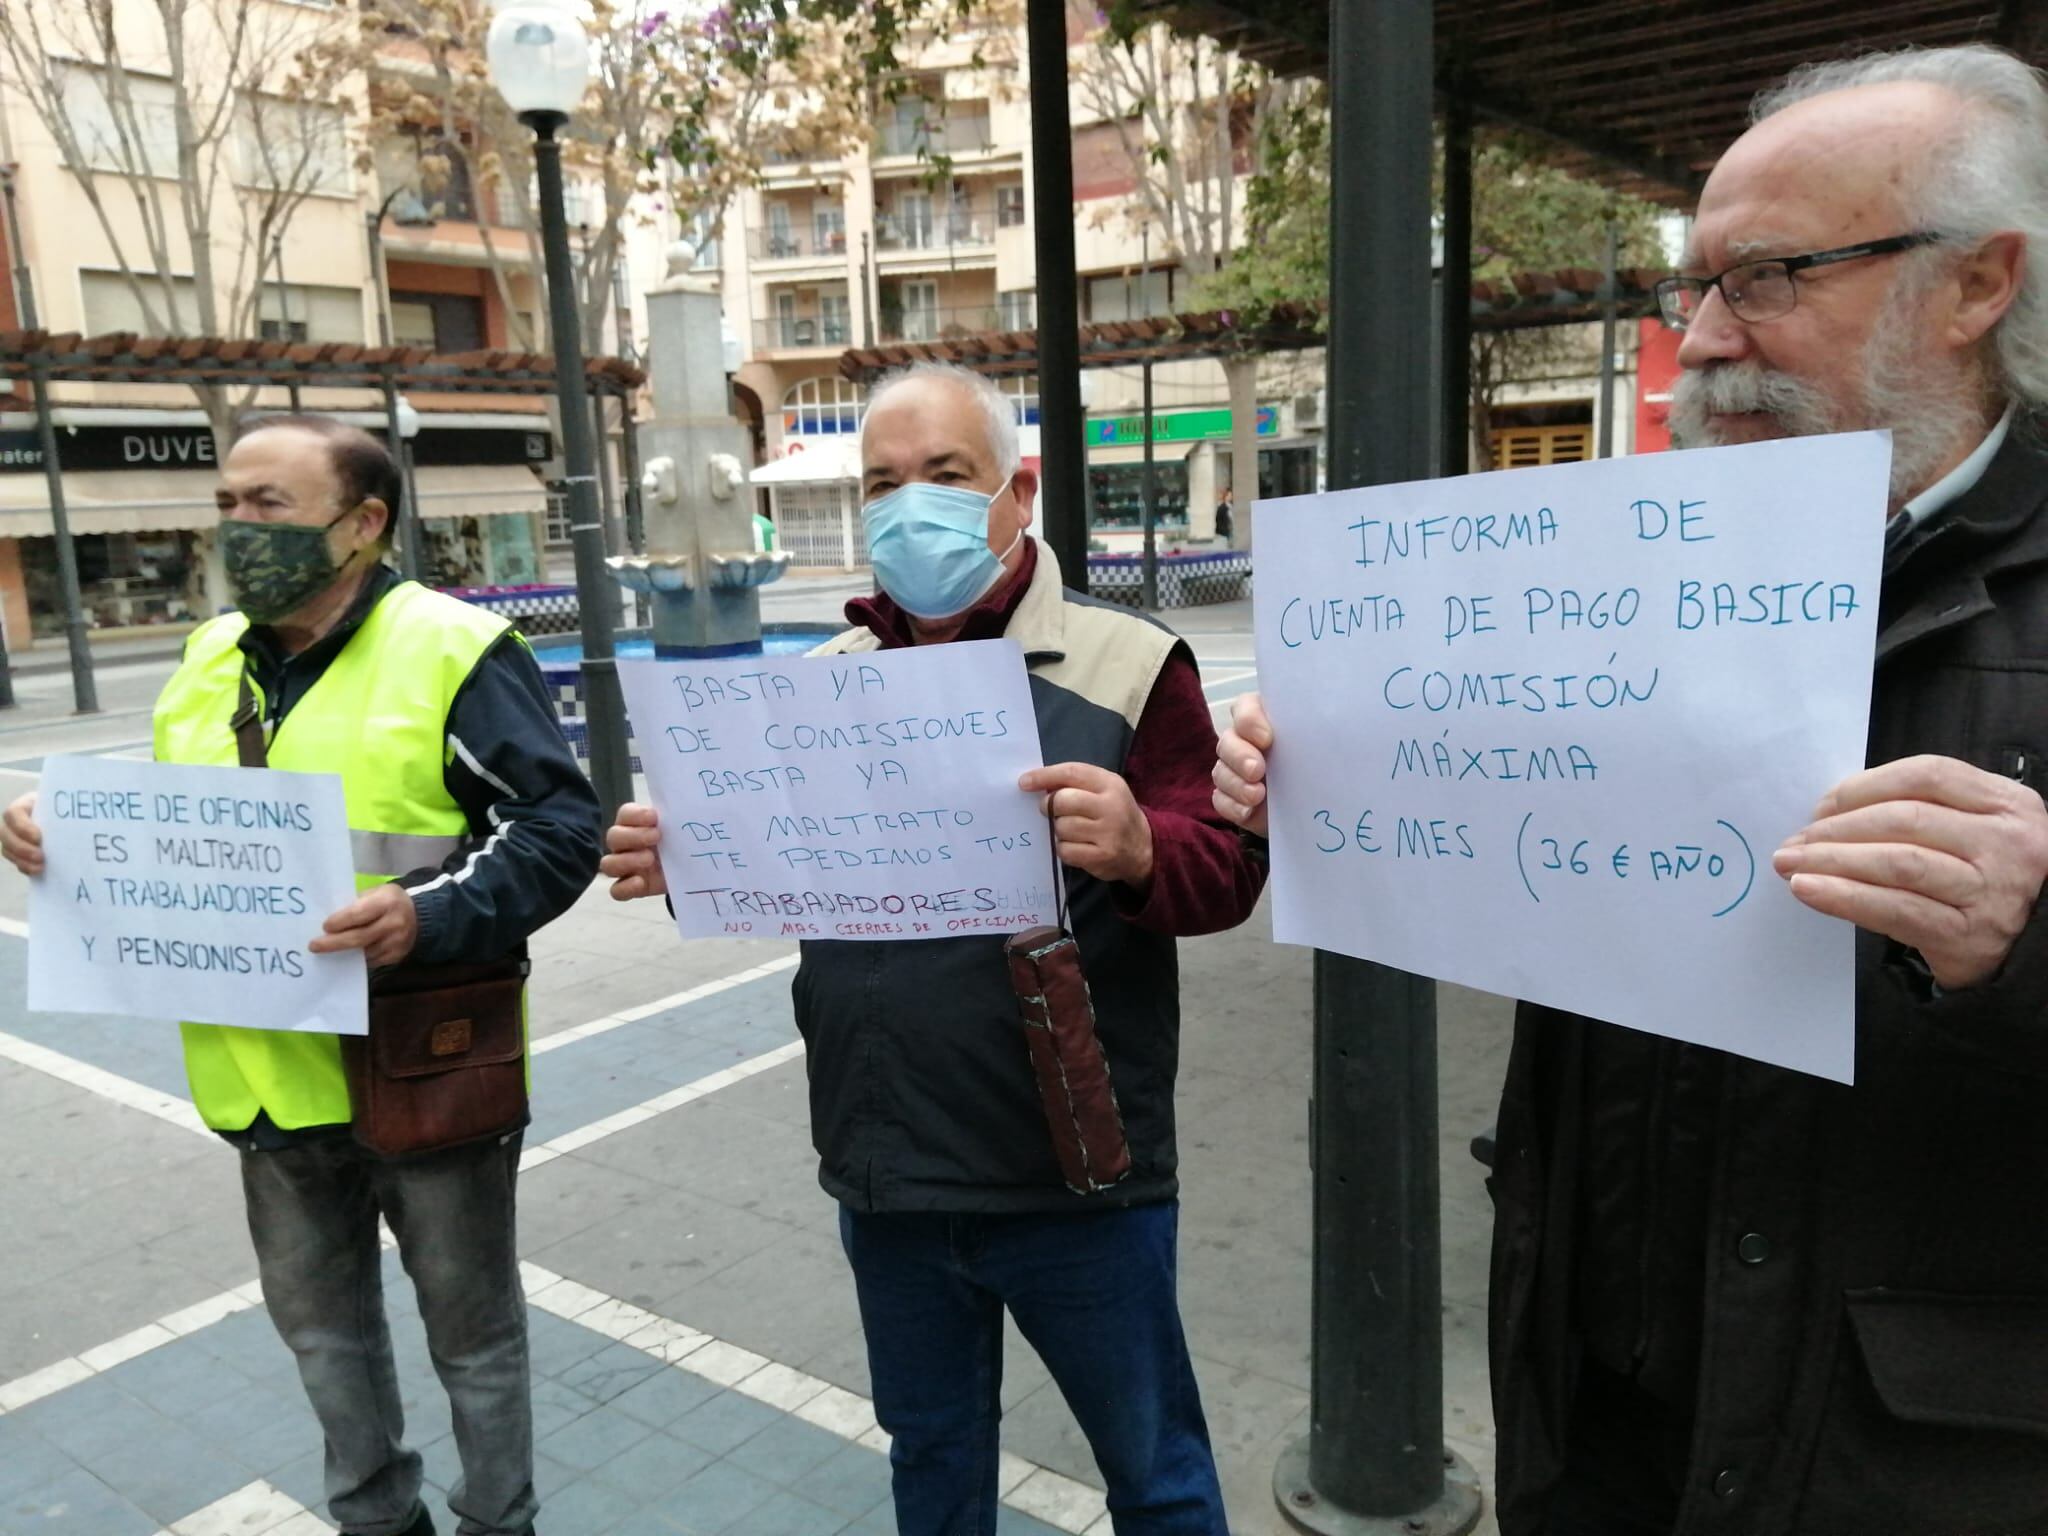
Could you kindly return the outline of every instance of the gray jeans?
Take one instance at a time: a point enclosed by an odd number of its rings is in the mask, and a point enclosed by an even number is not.
[[[298,1360],[301,1379],[325,1434],[327,1496],[332,1517],[345,1531],[384,1536],[403,1531],[416,1513],[422,1481],[421,1457],[403,1443],[403,1414],[383,1301],[377,1218],[388,1222],[416,1291],[434,1367],[449,1397],[462,1474],[449,1495],[461,1536],[527,1536],[538,1506],[533,1487],[532,1405],[525,1305],[515,1250],[514,1186],[523,1136],[515,1135],[398,1162],[364,1152],[345,1133],[277,1150],[241,1153],[248,1217],[269,1316]]]

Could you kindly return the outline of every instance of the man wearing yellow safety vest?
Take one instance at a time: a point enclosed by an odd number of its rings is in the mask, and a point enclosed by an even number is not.
[[[359,898],[327,919],[312,951],[363,950],[371,967],[483,962],[517,954],[530,934],[565,910],[591,880],[599,855],[599,803],[562,739],[532,654],[504,621],[400,578],[383,562],[400,493],[397,466],[375,438],[324,417],[261,418],[226,456],[218,497],[223,558],[239,608],[196,629],[155,708],[156,757],[166,762],[231,765],[238,761],[234,724],[245,677],[259,709],[271,767],[341,774],[356,860]],[[350,1096],[335,1036],[184,1025],[192,1099],[204,1121],[238,1149],[266,1305],[298,1368],[325,1435],[328,1505],[345,1536],[428,1536],[435,1528],[421,1498],[422,1458],[407,1446],[381,1291],[379,1216],[395,1233],[450,1406],[463,1470],[449,1497],[462,1536],[530,1536],[536,1509],[525,1309],[514,1248],[514,1189],[522,1131],[398,1160],[371,1155],[350,1136]],[[44,866],[32,795],[7,808],[0,852],[31,877]]]

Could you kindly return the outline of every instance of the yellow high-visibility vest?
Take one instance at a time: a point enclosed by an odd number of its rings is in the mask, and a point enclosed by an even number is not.
[[[445,786],[448,714],[459,689],[509,626],[503,619],[408,581],[388,592],[279,726],[268,747],[268,764],[277,769],[341,774],[358,891],[443,861],[469,831],[467,817]],[[192,1098],[205,1124],[217,1130],[244,1131],[262,1110],[282,1130],[348,1122],[350,1107],[337,1036],[187,1023],[181,1026]],[[180,666],[160,695],[154,711],[154,756],[159,762],[234,766],[239,758],[232,725],[246,659],[238,644],[249,622],[238,612],[210,620],[190,635]],[[308,915],[309,940],[328,913]]]

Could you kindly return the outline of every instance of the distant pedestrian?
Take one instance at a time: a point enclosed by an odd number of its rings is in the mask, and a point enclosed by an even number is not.
[[[412,1156],[384,1156],[363,1146],[340,1041],[334,1035],[185,1023],[185,1058],[194,1104],[203,1122],[240,1151],[248,1220],[268,1314],[291,1351],[324,1434],[326,1501],[344,1536],[431,1536],[420,1453],[408,1448],[383,1299],[378,1219],[388,1222],[415,1289],[432,1359],[450,1401],[461,1472],[448,1494],[462,1536],[531,1536],[536,1503],[526,1311],[514,1242],[514,1190],[525,1120],[517,975],[527,937],[571,906],[596,870],[601,816],[591,787],[564,744],[532,652],[502,619],[401,578],[386,564],[400,475],[386,448],[362,431],[321,417],[270,417],[245,432],[223,462],[217,498],[226,577],[240,607],[195,629],[154,710],[155,759],[167,763],[271,767],[341,776],[360,896],[327,919],[311,951],[363,950],[372,970],[372,1034],[381,1033],[380,989],[433,1029],[439,1069],[484,1133],[451,1146],[422,1135]],[[459,1004],[462,1041],[509,1038],[514,1063],[494,1055],[488,1102],[428,1009]],[[32,794],[10,805],[0,826],[0,853],[31,878],[45,867]],[[467,980],[476,966],[501,961],[487,986]]]
[[[1233,490],[1227,486],[1222,491],[1214,514],[1215,536],[1221,543],[1230,544],[1234,539],[1233,504]]]

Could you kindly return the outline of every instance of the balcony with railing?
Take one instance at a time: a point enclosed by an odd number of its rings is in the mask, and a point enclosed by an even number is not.
[[[987,153],[995,148],[990,115],[986,110],[938,110],[936,104],[921,117],[902,116],[883,122],[876,131],[874,152],[877,158],[912,157],[922,160],[938,155],[953,156]]]
[[[902,206],[877,212],[875,223],[875,248],[883,256],[907,253],[931,253],[948,258],[968,253],[993,253],[1000,212],[994,204],[955,204],[938,207]]]
[[[853,340],[850,316],[844,312],[822,314],[777,316],[755,320],[753,330],[754,350],[759,353],[816,348],[845,349]]]
[[[836,262],[847,254],[847,235],[843,213],[816,216],[809,224],[772,222],[765,228],[750,228],[747,232],[747,247],[750,258],[757,262]]]
[[[892,307],[886,295],[880,313],[879,340],[886,342],[930,342],[1004,329],[1002,312],[996,306]]]

